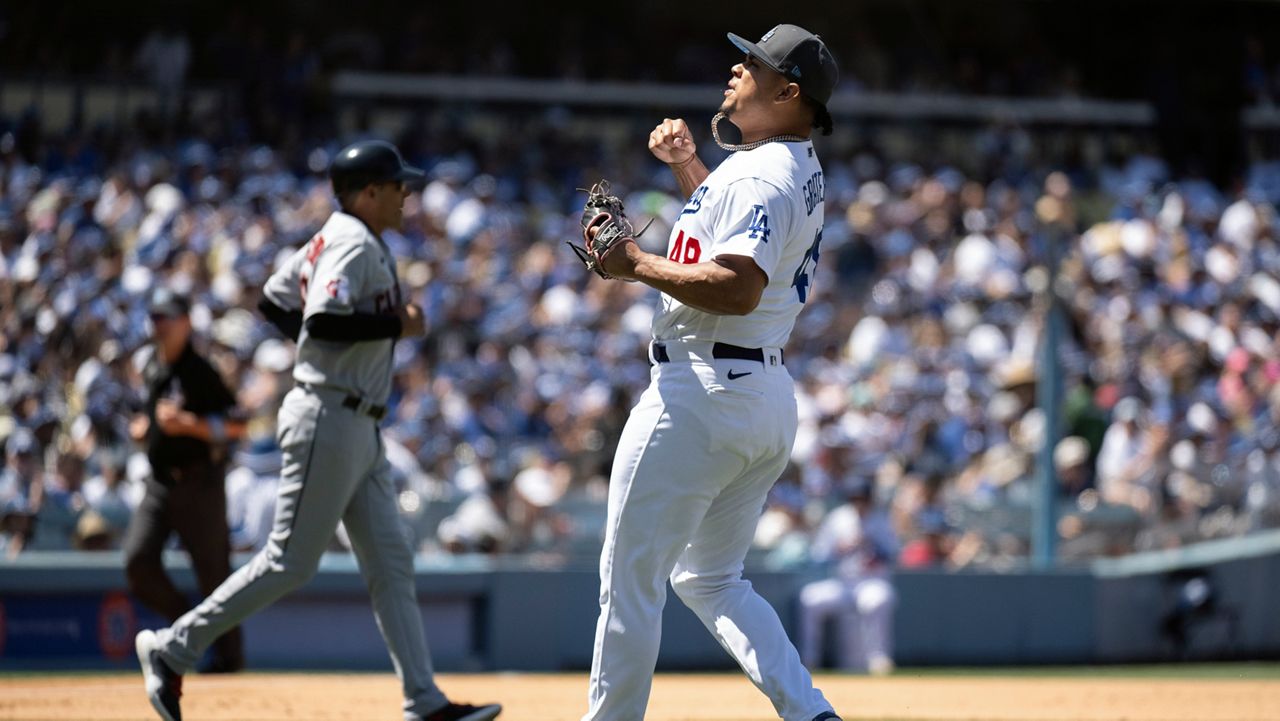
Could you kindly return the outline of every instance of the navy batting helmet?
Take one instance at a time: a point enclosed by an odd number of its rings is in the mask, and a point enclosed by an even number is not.
[[[425,173],[420,169],[407,165],[395,146],[385,141],[367,140],[354,143],[342,149],[330,164],[329,173],[335,194],[358,190],[374,183],[395,181],[403,182],[412,187],[421,185],[425,179]]]

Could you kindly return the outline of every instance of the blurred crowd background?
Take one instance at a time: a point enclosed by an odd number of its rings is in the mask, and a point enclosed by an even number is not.
[[[794,462],[769,497],[752,561],[779,568],[805,563],[823,519],[869,486],[902,541],[902,567],[1015,567],[1028,557],[1036,456],[1045,445],[1046,418],[1035,406],[1047,307],[1061,308],[1062,438],[1049,441],[1059,490],[1059,558],[1070,562],[1280,527],[1280,260],[1275,209],[1280,202],[1280,164],[1266,154],[1273,136],[1244,137],[1237,112],[1247,103],[1267,105],[1280,86],[1280,43],[1249,27],[1251,3],[1192,4],[1189,13],[1219,18],[1201,38],[1238,37],[1237,52],[1205,61],[1227,80],[1202,88],[1200,70],[1136,78],[1159,62],[1099,72],[1113,48],[1065,49],[1056,43],[1061,3],[991,3],[983,15],[924,2],[925,19],[873,1],[824,34],[843,59],[848,89],[978,95],[1140,97],[1154,102],[1160,117],[1151,130],[1033,128],[997,121],[947,131],[837,118],[837,135],[817,141],[826,173],[826,227],[815,287],[786,351],[802,409]],[[38,103],[0,118],[0,508],[3,551],[116,548],[150,470],[126,429],[142,398],[137,353],[148,341],[147,294],[161,284],[191,295],[198,340],[253,420],[227,479],[235,548],[248,551],[266,543],[280,458],[273,441],[275,412],[291,382],[292,346],[253,311],[275,263],[311,237],[334,208],[324,170],[344,142],[380,131],[339,128],[325,80],[336,69],[681,82],[722,81],[735,57],[719,42],[725,29],[754,35],[777,19],[704,18],[651,45],[661,51],[637,65],[631,44],[580,43],[588,17],[573,14],[537,40],[558,52],[530,53],[529,38],[491,28],[440,38],[440,30],[475,19],[467,10],[419,10],[393,25],[371,11],[368,25],[287,25],[298,14],[232,7],[203,26],[176,12],[120,34],[82,32],[97,10],[65,8],[37,27],[28,8],[0,8],[0,65],[109,83],[140,73],[162,102],[117,124],[50,126]],[[635,215],[657,219],[644,241],[661,247],[684,199],[644,143],[659,113],[457,103],[414,107],[391,139],[431,175],[428,187],[408,199],[404,232],[388,234],[404,285],[427,312],[428,337],[398,344],[392,410],[384,426],[404,520],[422,554],[512,553],[540,563],[595,562],[613,445],[648,374],[645,349],[657,294],[637,284],[604,282],[586,273],[562,242],[576,235],[582,195],[575,190],[607,176]],[[217,109],[198,113],[185,103],[187,85],[232,79]],[[709,166],[725,157],[708,137],[711,108],[689,118]],[[1224,135],[1220,108],[1179,116],[1189,103],[1226,94],[1236,112]],[[1049,39],[1029,56],[1000,50],[1029,25]],[[971,44],[985,17],[1000,17],[985,45]],[[1157,7],[1135,1],[1115,11],[1125,17]],[[659,23],[633,8],[637,28],[649,32]]]

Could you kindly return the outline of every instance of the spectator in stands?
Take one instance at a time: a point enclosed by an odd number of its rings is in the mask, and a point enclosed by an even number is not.
[[[809,515],[829,503],[838,469],[885,474],[876,482],[908,546],[924,536],[916,522],[931,477],[930,510],[965,528],[947,562],[1000,565],[1027,553],[1027,511],[1045,420],[1034,407],[1035,363],[1047,277],[1045,219],[1072,226],[1057,284],[1069,317],[1061,355],[1063,389],[1082,412],[1065,430],[1089,440],[1099,493],[1078,495],[1076,513],[1104,517],[1112,505],[1146,508],[1144,524],[1163,524],[1177,503],[1178,543],[1276,525],[1268,499],[1279,498],[1275,435],[1280,261],[1273,208],[1280,202],[1280,164],[1258,163],[1230,202],[1202,180],[1178,180],[1160,160],[1139,156],[1075,170],[1069,183],[1040,164],[1028,131],[1002,126],[983,133],[974,171],[899,163],[889,150],[854,147],[827,167],[828,213],[819,279],[786,357],[798,384],[801,425],[793,460],[806,482],[771,518],[791,523],[782,538],[811,533]],[[423,519],[488,487],[473,452],[514,475],[527,448],[570,464],[568,488],[546,510],[599,496],[617,424],[648,376],[643,344],[655,299],[641,287],[586,282],[558,244],[576,225],[577,188],[604,168],[639,217],[674,201],[639,159],[601,133],[575,134],[572,112],[490,114],[481,128],[444,109],[423,114],[404,137],[437,182],[407,202],[406,230],[386,238],[406,260],[400,270],[406,293],[424,306],[432,327],[426,340],[399,344],[388,438],[398,440],[405,515],[429,550],[436,533]],[[276,260],[313,234],[332,207],[319,177],[331,150],[295,140],[263,146],[253,124],[231,110],[194,123],[173,141],[138,143],[145,127],[40,136],[37,123],[0,121],[0,419],[31,435],[37,448],[72,446],[93,468],[97,446],[119,445],[125,437],[122,413],[143,390],[126,360],[146,338],[146,292],[155,285],[183,287],[194,301],[191,324],[216,342],[212,359],[233,383],[257,435],[268,435],[291,342],[274,338],[252,311],[262,277]],[[1135,547],[1135,528],[1082,547],[1118,552]],[[84,414],[95,430],[86,436],[61,421]],[[508,505],[488,502],[505,528],[515,519]],[[463,244],[448,237],[449,216],[465,201],[455,225]]]
[[[87,508],[99,515],[105,524],[109,535],[109,547],[117,547],[127,528],[131,517],[145,493],[145,485],[130,482],[125,472],[126,458],[122,449],[106,448],[95,454],[98,464],[99,472],[84,482],[83,492]]]
[[[777,568],[801,565],[809,561],[811,530],[806,518],[806,507],[808,500],[800,483],[798,466],[792,462],[785,470],[768,495],[763,513],[758,523],[753,541],[753,547],[768,552],[765,558],[766,566]]]
[[[1106,502],[1132,506],[1141,511],[1148,510],[1150,501],[1141,490],[1140,479],[1150,471],[1150,454],[1151,434],[1139,424],[1142,407],[1138,398],[1126,397],[1116,404],[1113,413],[1113,422],[1106,432],[1097,461],[1098,490]]]
[[[487,554],[498,553],[505,549],[510,539],[509,525],[506,519],[507,492],[510,484],[502,480],[488,481],[486,491],[471,494],[462,502],[454,513],[441,521],[438,528],[438,540],[451,553],[475,552]]]
[[[281,452],[273,437],[264,437],[256,440],[235,454],[235,465],[226,475],[227,521],[231,536],[231,547],[234,552],[253,553],[264,547],[273,528],[275,505],[282,460]]]
[[[18,428],[11,432],[5,442],[5,465],[0,473],[0,541],[4,544],[7,557],[12,558],[24,549],[34,533],[36,515],[42,506],[44,485],[35,438],[26,428]]]
[[[1088,466],[1089,454],[1088,441],[1078,436],[1069,436],[1059,441],[1054,450],[1053,459],[1058,482],[1063,496],[1069,498],[1078,496],[1093,484]]]
[[[568,490],[571,480],[569,463],[555,462],[535,451],[531,453],[525,467],[517,472],[511,484],[508,511],[511,518],[512,534],[518,547],[549,549],[566,539],[569,531],[569,520],[554,508]]]
[[[811,552],[812,560],[832,568],[832,577],[808,584],[800,591],[800,655],[810,670],[822,667],[826,622],[835,621],[837,625],[838,668],[882,675],[892,671],[892,621],[896,595],[888,575],[898,554],[898,540],[886,514],[875,507],[872,482],[869,478],[856,478],[845,487],[846,502],[830,511],[816,531]]]
[[[914,520],[913,539],[903,546],[899,559],[901,566],[909,569],[942,568],[948,565],[951,555],[956,546],[956,539],[950,526],[940,511],[933,509],[927,509],[918,513]]]
[[[36,526],[38,532],[30,548],[34,550],[69,550],[75,540],[77,525],[87,505],[82,490],[84,478],[84,461],[68,449],[56,453],[53,473],[46,475],[42,502],[36,515]]]

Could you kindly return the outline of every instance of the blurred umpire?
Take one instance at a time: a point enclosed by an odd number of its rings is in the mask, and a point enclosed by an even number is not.
[[[191,602],[175,586],[162,565],[162,551],[172,532],[176,534],[189,555],[202,594],[208,594],[230,575],[230,542],[227,522],[225,486],[227,444],[244,436],[245,422],[235,419],[235,398],[213,367],[194,350],[188,299],[166,288],[159,288],[150,298],[149,313],[154,330],[153,343],[142,371],[147,386],[146,409],[132,420],[129,431],[134,440],[145,443],[152,470],[145,497],[131,520],[124,542],[127,580],[131,591],[142,603],[172,622],[191,609]],[[232,672],[243,668],[241,635],[238,628],[220,638],[206,672]]]

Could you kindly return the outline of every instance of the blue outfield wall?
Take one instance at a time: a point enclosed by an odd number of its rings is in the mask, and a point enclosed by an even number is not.
[[[1046,572],[977,573],[905,572],[895,576],[899,599],[895,622],[896,655],[901,665],[1063,664],[1174,660],[1280,658],[1280,532],[1097,563],[1087,568]],[[539,570],[483,559],[461,559],[446,567],[420,564],[417,579],[420,607],[437,668],[456,671],[586,669],[590,663],[599,594],[595,570]],[[0,565],[0,669],[104,668],[132,666],[132,637],[137,629],[163,623],[128,597],[118,554],[30,554]],[[329,556],[312,583],[249,619],[244,626],[248,663],[255,668],[390,669],[390,664],[371,613],[364,585],[350,556]],[[670,669],[732,668],[733,662],[673,593],[667,595],[659,668]],[[799,589],[813,574],[760,572],[747,574],[758,591],[773,604],[789,631],[795,632]],[[194,594],[194,580],[179,554],[168,558],[180,588]]]

